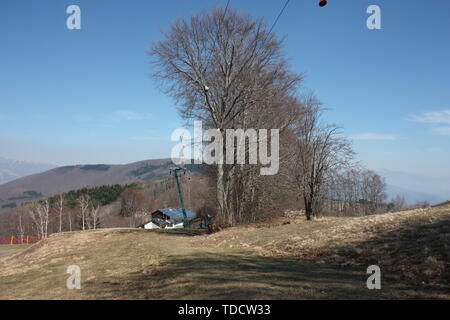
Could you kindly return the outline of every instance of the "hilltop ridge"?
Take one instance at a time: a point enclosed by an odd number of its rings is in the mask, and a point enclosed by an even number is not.
[[[143,161],[122,165],[107,165],[103,164],[93,165],[80,165],[60,167],[41,173],[28,176],[0,185],[0,213],[20,205],[25,202],[34,201],[44,197],[47,197],[85,187],[92,187],[104,185],[113,185],[117,184],[124,185],[136,182],[146,182],[162,178],[167,177],[169,172],[169,168],[172,162],[169,158]]]

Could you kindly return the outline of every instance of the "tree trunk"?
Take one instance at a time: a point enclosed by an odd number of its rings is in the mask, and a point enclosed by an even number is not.
[[[313,219],[313,207],[312,200],[305,197],[304,199],[305,207],[305,211],[306,217],[308,221],[312,221]]]
[[[222,164],[218,164],[217,169],[217,201],[219,208],[218,207],[219,219],[222,224],[225,220],[226,214],[226,199],[224,187],[224,165]]]
[[[60,208],[59,217],[59,233],[63,232],[62,231],[62,208]]]

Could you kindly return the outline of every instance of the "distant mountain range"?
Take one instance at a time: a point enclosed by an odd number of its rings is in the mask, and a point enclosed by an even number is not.
[[[446,201],[450,199],[450,177],[436,177],[426,176],[405,172],[382,169],[376,170],[376,172],[385,178],[388,185],[387,192],[390,198],[393,198],[398,195],[403,196],[407,204],[417,204],[415,203],[426,201],[433,205]]]
[[[22,161],[13,160],[0,157],[0,185],[19,178],[34,174],[40,173],[51,169],[56,167],[55,165],[44,163],[37,163]]]
[[[45,172],[20,178],[10,182],[0,185],[0,212],[11,209],[23,203],[85,187],[91,187],[103,185],[111,185],[118,184],[123,185],[135,182],[146,182],[161,179],[169,176],[169,169],[172,165],[171,159],[161,159],[159,160],[151,160],[122,165],[82,165],[61,167],[55,168]]]
[[[69,191],[87,187],[118,184],[123,185],[135,182],[146,182],[169,177],[169,171],[173,161],[169,159],[149,160],[123,165],[80,165],[55,168],[53,165],[9,160],[0,158],[0,181],[10,181],[0,185],[0,213],[8,210],[27,202]],[[415,204],[419,202],[428,201],[431,205],[450,200],[450,179],[425,177],[407,173],[381,169],[375,171],[387,179],[389,199],[391,199],[398,195],[403,196],[408,204]]]
[[[450,196],[447,197],[420,192],[403,188],[398,186],[388,185],[387,188],[387,193],[390,199],[394,198],[398,195],[402,196],[405,200],[405,204],[412,205],[425,202],[425,201],[432,205],[435,205],[443,202],[450,198]]]

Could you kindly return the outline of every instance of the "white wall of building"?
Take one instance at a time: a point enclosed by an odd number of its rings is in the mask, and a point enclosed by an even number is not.
[[[152,222],[147,223],[144,227],[144,229],[159,229],[161,228]]]
[[[152,222],[150,222],[145,225],[144,224],[144,229],[149,229],[147,230],[154,229],[161,229],[160,227]],[[171,226],[166,227],[165,229],[182,229],[184,228],[184,224],[181,222],[182,223],[175,224]]]

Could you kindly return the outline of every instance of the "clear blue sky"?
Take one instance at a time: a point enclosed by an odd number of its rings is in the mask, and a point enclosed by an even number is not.
[[[161,38],[161,32],[175,19],[224,5],[227,1],[197,0],[131,1],[1,0],[0,5],[0,157],[53,163],[59,165],[83,163],[124,163],[152,158],[169,157],[172,145],[169,134],[182,125],[172,101],[157,89],[148,75],[152,71],[146,54],[152,42]],[[326,115],[327,121],[343,125],[362,161],[369,167],[412,172],[419,174],[450,176],[450,10],[450,0],[331,0],[326,8],[317,7],[318,0],[293,0],[274,30],[280,36],[286,36],[285,51],[291,58],[293,69],[306,74],[304,87],[315,92],[330,110]],[[285,0],[231,0],[232,7],[249,13],[256,18],[263,17],[272,25]],[[366,29],[367,7],[372,4],[380,5],[382,12],[382,31]],[[66,29],[66,9],[71,3],[81,7],[82,30]]]

